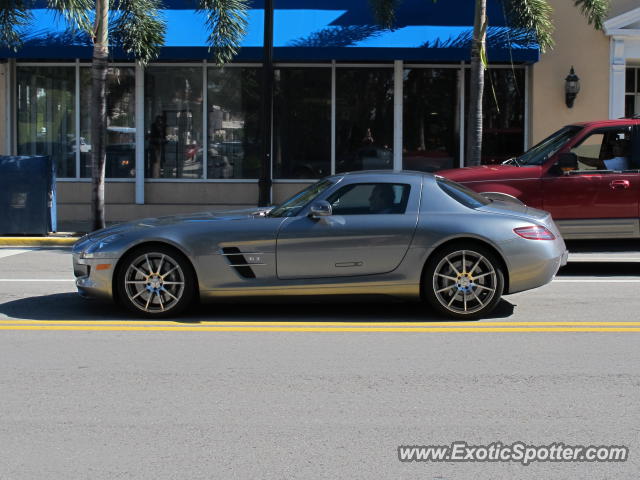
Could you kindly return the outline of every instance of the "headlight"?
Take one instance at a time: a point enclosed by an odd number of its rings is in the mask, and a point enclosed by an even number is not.
[[[118,233],[106,237],[92,244],[81,254],[81,258],[95,258],[99,256],[99,252],[105,247],[123,236],[122,234]]]

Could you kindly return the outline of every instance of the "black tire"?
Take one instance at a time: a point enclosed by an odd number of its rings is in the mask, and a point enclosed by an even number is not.
[[[163,318],[178,315],[191,305],[195,297],[196,289],[196,277],[192,265],[184,255],[175,249],[167,246],[157,245],[150,245],[137,248],[127,253],[119,263],[115,281],[118,301],[124,307],[135,314],[147,318]]]
[[[439,313],[450,318],[461,320],[469,320],[481,317],[491,312],[496,306],[500,300],[504,289],[504,274],[502,264],[491,250],[478,244],[470,243],[456,243],[436,251],[429,259],[423,272],[422,281],[423,298]]]

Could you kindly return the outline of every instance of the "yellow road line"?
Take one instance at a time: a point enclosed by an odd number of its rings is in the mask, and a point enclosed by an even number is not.
[[[103,321],[97,320],[16,320],[0,320],[0,325],[19,325],[23,324],[46,325],[86,325],[99,326],[103,325],[160,326],[168,327],[179,326],[184,326],[196,328],[227,326],[249,327],[254,326],[315,327],[358,327],[362,328],[369,327],[410,327],[414,328],[421,327],[431,328],[436,327],[461,327],[478,328],[501,327],[536,327],[565,326],[569,327],[586,326],[613,326],[640,327],[640,322],[632,321],[584,321],[580,322],[566,321],[532,322],[494,322],[488,321],[481,323],[470,321],[433,322],[365,322],[355,322],[275,321],[217,321],[179,322],[170,320],[158,321],[134,320],[130,321],[124,320]]]
[[[493,327],[486,328],[468,327],[457,327],[453,328],[443,327],[429,328],[425,327],[403,328],[393,328],[363,327],[359,328],[347,327],[233,327],[226,326],[214,327],[175,326],[171,327],[139,326],[95,326],[49,325],[1,325],[0,330],[51,330],[82,331],[186,331],[233,332],[403,332],[407,333],[426,332],[555,332],[640,332],[640,327],[612,327],[608,328],[596,327]]]

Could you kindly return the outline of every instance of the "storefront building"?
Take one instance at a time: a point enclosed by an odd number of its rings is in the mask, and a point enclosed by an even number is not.
[[[432,171],[464,165],[465,122],[469,95],[469,35],[473,15],[472,0],[429,1],[407,0],[400,5],[395,31],[384,30],[374,25],[367,0],[276,1],[274,33],[274,99],[271,111],[272,199],[276,203],[321,176],[350,170],[387,168]],[[237,59],[223,68],[209,64],[203,18],[174,0],[164,13],[168,23],[167,42],[158,60],[143,68],[114,48],[108,78],[106,218],[110,221],[222,207],[256,205],[261,156],[262,7],[257,2],[250,12],[250,28]],[[33,10],[38,26],[19,52],[2,51],[3,132],[2,150],[8,154],[50,154],[56,161],[58,176],[58,216],[62,221],[89,219],[91,134],[90,129],[90,46],[71,36],[45,10]],[[489,68],[485,90],[483,164],[497,163],[519,153],[551,131],[554,123],[603,118],[618,111],[619,98],[596,90],[619,84],[619,32],[610,38],[587,27],[575,9],[556,12],[573,18],[595,41],[592,53],[613,52],[603,62],[604,81],[597,86],[581,74],[583,89],[572,112],[562,102],[563,78],[554,73],[571,67],[558,52],[565,45],[557,38],[557,49],[540,60],[537,46],[522,42],[504,26],[501,5],[490,1]],[[636,54],[630,37],[625,39],[623,105],[639,105],[640,69],[632,66]],[[601,102],[581,102],[591,90],[613,112],[602,111]],[[623,26],[619,17],[615,29],[632,28],[640,13]],[[577,58],[576,69],[580,76],[581,62]]]

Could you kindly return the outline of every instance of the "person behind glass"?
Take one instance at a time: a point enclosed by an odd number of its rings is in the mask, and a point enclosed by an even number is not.
[[[629,163],[628,159],[629,155],[629,142],[625,140],[618,140],[613,144],[612,149],[612,153],[613,157],[609,159],[604,159],[603,162],[605,169],[610,170],[625,170],[629,169]]]
[[[374,137],[373,139],[372,133],[370,128],[367,128],[366,133],[363,139],[362,140],[362,145],[365,146],[369,146],[374,144],[375,142]]]
[[[379,184],[374,187],[369,198],[369,207],[370,213],[379,214],[384,214],[393,213],[393,205],[395,197],[395,193],[391,184]]]
[[[149,141],[151,148],[151,178],[160,178],[161,168],[162,153],[165,142],[166,144],[165,123],[163,116],[157,115],[150,128]]]

